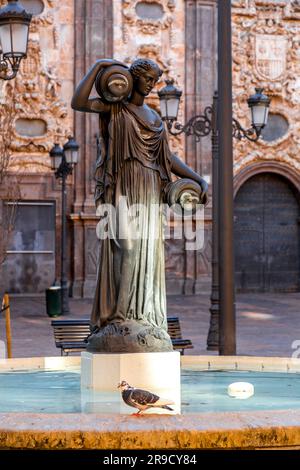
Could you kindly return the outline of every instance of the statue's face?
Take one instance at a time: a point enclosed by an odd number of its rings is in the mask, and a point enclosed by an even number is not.
[[[157,82],[159,78],[158,72],[154,70],[151,70],[147,71],[139,77],[138,78],[135,83],[135,87],[138,92],[143,96],[147,96],[151,91]]]

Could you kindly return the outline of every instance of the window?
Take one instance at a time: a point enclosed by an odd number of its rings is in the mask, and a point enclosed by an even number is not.
[[[269,115],[268,122],[266,126],[262,131],[262,138],[267,142],[272,142],[279,139],[284,136],[287,132],[289,128],[289,126],[288,121],[282,116],[283,115],[270,113]]]
[[[42,13],[44,9],[44,4],[42,0],[22,0],[21,2],[24,7],[26,11],[34,15],[38,15]]]
[[[54,202],[19,202],[17,209],[17,215],[13,235],[8,252],[9,253],[17,252],[20,253],[53,253],[55,246],[55,234],[54,229],[55,219]]]

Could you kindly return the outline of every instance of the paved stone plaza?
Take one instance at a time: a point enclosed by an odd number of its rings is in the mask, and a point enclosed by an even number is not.
[[[237,296],[237,351],[239,355],[264,356],[279,356],[290,357],[293,352],[292,345],[293,341],[300,340],[300,292],[290,294],[243,294]],[[50,356],[60,355],[60,350],[55,347],[50,318],[46,315],[45,299],[41,297],[22,297],[11,297],[11,313],[13,357]],[[208,296],[169,296],[168,301],[168,315],[179,315],[181,323],[182,337],[191,339],[195,349],[187,350],[186,354],[200,355],[217,353],[206,351],[206,340],[209,323],[209,301]],[[71,314],[67,317],[58,318],[88,318],[90,313],[92,300],[76,300],[70,299]],[[3,314],[0,323],[0,339],[5,339],[5,324]]]

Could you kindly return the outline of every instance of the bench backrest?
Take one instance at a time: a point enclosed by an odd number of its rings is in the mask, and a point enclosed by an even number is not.
[[[73,342],[83,342],[87,337],[90,333],[90,329],[89,325],[90,323],[88,319],[83,319],[81,320],[53,320],[51,323],[52,327],[53,325],[55,342],[59,344],[66,342],[70,343]]]
[[[171,339],[182,339],[182,335],[181,330],[179,319],[178,317],[168,317],[167,319],[168,329],[168,333]]]
[[[81,341],[84,341],[90,333],[90,323],[89,319],[79,319],[77,320],[53,320],[51,323],[52,327],[53,325],[55,342],[57,343]],[[181,339],[182,337],[180,325],[178,317],[167,317],[168,328],[168,332],[171,339]]]

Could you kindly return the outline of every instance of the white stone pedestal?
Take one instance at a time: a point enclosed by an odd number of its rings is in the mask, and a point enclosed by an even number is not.
[[[135,388],[141,388],[155,393],[161,397],[172,400],[174,404],[172,407],[175,413],[180,413],[180,352],[174,352],[150,353],[99,354],[86,352],[81,352],[81,382],[83,405],[87,403],[90,411],[93,401],[97,398],[100,403],[103,397],[108,397],[107,392],[111,392],[110,395],[112,403],[116,400],[116,395],[121,398],[121,394],[117,387],[123,379]],[[120,398],[120,412],[133,413],[135,409],[127,407]],[[163,409],[156,408],[147,411],[147,413],[166,413],[175,414]],[[105,392],[102,394],[96,393],[98,392]]]

